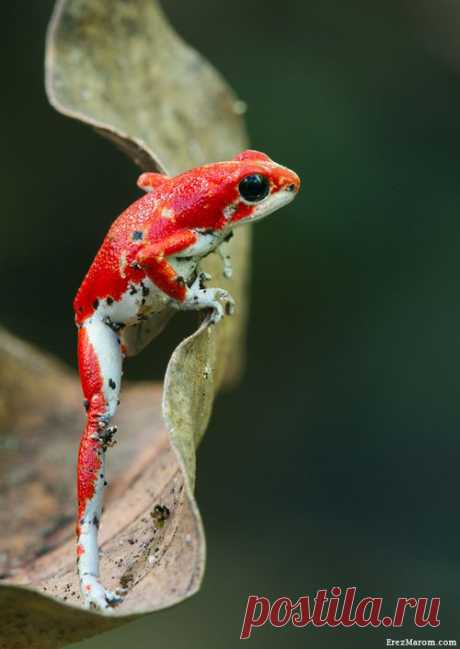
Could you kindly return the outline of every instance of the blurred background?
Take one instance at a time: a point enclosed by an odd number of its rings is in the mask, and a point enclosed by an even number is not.
[[[460,452],[460,302],[457,288],[460,271],[460,6],[452,0],[426,1],[259,0],[226,2],[162,0],[175,29],[214,63],[249,107],[247,117],[252,146],[296,170],[303,179],[303,191],[294,204],[255,228],[247,371],[237,391],[219,397],[209,429],[199,453],[197,496],[207,532],[208,564],[202,591],[188,602],[77,646],[82,649],[166,646],[175,649],[236,647],[248,594],[296,597],[336,585],[358,587],[361,595],[386,595],[389,612],[396,596],[441,596],[441,629],[417,631],[409,619],[401,630],[258,629],[249,642],[255,648],[293,647],[340,648],[385,646],[385,638],[457,638],[460,579],[458,468]],[[10,329],[74,365],[75,334],[71,306],[72,298],[111,220],[138,195],[135,185],[137,170],[130,161],[87,128],[57,114],[46,104],[42,76],[44,36],[53,0],[33,0],[27,3],[7,3],[3,8],[2,94],[0,127],[2,146],[0,249],[3,282],[0,320]],[[185,329],[182,321],[126,368],[129,379],[161,378],[170,351]],[[282,304],[269,305],[272,288],[284,296]]]

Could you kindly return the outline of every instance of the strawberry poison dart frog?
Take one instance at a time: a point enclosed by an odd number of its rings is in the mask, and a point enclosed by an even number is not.
[[[162,315],[177,310],[208,310],[207,325],[216,325],[224,316],[233,312],[234,302],[230,294],[221,288],[206,287],[205,282],[210,278],[199,270],[200,259],[214,251],[222,256],[224,276],[231,276],[231,261],[224,248],[235,227],[257,221],[290,202],[299,190],[300,180],[294,172],[273,162],[267,155],[247,149],[230,161],[214,163],[196,168],[174,177],[148,172],[139,177],[138,186],[148,192],[130,206],[114,221],[76,295],[74,305],[78,330],[78,363],[87,417],[78,453],[78,491],[77,558],[81,592],[86,606],[108,611],[122,600],[121,594],[107,591],[100,583],[97,535],[102,509],[104,488],[106,484],[105,456],[117,428],[109,425],[119,402],[123,357],[137,352],[154,334],[145,333],[150,322],[156,334],[162,327]],[[144,339],[139,346],[140,327],[144,327]]]

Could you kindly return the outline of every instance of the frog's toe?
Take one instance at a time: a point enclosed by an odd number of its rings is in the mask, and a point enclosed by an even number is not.
[[[122,593],[109,591],[105,591],[105,597],[107,604],[111,607],[113,607],[119,605],[123,600],[123,598]]]
[[[104,611],[104,613],[109,614],[113,611],[114,607],[118,606],[123,600],[121,594],[106,590],[94,577],[88,578],[87,577],[82,585],[82,591],[86,608]]]

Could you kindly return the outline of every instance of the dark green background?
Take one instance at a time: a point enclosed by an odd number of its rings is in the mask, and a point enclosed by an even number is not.
[[[249,593],[294,597],[337,584],[359,586],[361,594],[386,595],[390,606],[397,595],[440,595],[442,628],[418,632],[409,621],[402,630],[256,629],[249,647],[383,648],[385,637],[457,638],[460,589],[458,471],[460,443],[459,364],[460,303],[457,290],[460,267],[460,29],[450,17],[442,26],[442,13],[450,3],[440,1],[436,20],[421,20],[423,4],[400,0],[366,1],[165,0],[164,5],[178,31],[222,71],[249,107],[248,120],[253,145],[300,173],[304,189],[294,204],[256,227],[248,363],[245,379],[236,392],[220,397],[199,457],[197,495],[207,531],[209,561],[202,592],[184,604],[78,646],[87,649],[113,647],[236,648],[246,599]],[[55,114],[46,103],[42,79],[43,38],[52,0],[35,0],[2,6],[1,177],[0,253],[2,266],[1,320],[10,328],[74,364],[73,295],[111,220],[136,196],[136,168],[91,130]],[[171,347],[182,332],[180,323],[127,368],[129,378],[161,377]]]

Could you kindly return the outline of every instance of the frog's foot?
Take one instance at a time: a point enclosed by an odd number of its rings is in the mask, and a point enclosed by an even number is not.
[[[226,290],[217,288],[218,289],[207,289],[207,292],[211,292],[212,303],[210,305],[212,312],[209,318],[209,324],[216,324],[226,315],[233,315],[235,311],[235,302],[233,298]]]
[[[209,278],[203,273],[199,273],[192,286],[188,288],[184,301],[177,304],[177,308],[182,309],[191,310],[212,309],[211,313],[208,319],[208,324],[216,324],[226,315],[230,315],[234,313],[235,305],[234,299],[226,290],[219,288],[203,288],[204,283]]]
[[[94,609],[103,611],[108,614],[112,613],[114,608],[120,604],[123,600],[123,598],[119,592],[114,593],[105,589],[95,576],[89,575],[83,575],[81,581],[81,591],[84,601],[85,608],[90,609]]]

